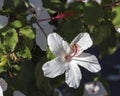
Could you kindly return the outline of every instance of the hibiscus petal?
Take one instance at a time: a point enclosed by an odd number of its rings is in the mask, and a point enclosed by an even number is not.
[[[85,84],[84,89],[84,95],[82,96],[108,96],[108,95],[102,83],[98,81],[94,82],[90,82]]]
[[[13,96],[27,96],[21,92],[17,90],[16,89],[13,93]]]
[[[77,0],[67,0],[67,2],[65,3],[69,4],[75,2]]]
[[[8,23],[8,17],[1,15],[0,16],[0,29],[4,28]]]
[[[0,96],[3,96],[3,91],[0,85]]]
[[[70,48],[67,42],[62,39],[64,38],[60,37],[57,33],[53,33],[48,35],[48,39],[47,39],[49,47],[51,51],[55,56],[59,56],[67,54],[70,52]]]
[[[97,58],[95,56],[88,53],[83,53],[78,57],[73,57],[74,62],[75,62],[79,65],[85,68],[89,71],[94,73],[100,71],[101,69],[101,67],[99,63],[98,62]]]
[[[92,46],[93,42],[92,39],[91,39],[89,34],[87,33],[80,33],[80,35],[79,33],[71,43],[71,46],[75,44],[76,44],[80,47],[78,47],[78,51],[76,55],[79,55],[80,54],[85,50]]]
[[[65,76],[65,81],[68,85],[69,87],[78,88],[80,84],[80,79],[81,81],[82,76],[81,72],[78,66],[78,65],[73,62],[72,61],[69,65],[69,67],[66,71]]]
[[[47,47],[47,39],[45,35],[45,33],[44,35],[42,31],[37,24],[33,24],[33,26],[36,30],[36,44],[44,51],[46,51]]]
[[[95,1],[99,4],[101,4],[102,0],[93,0]]]
[[[62,59],[57,57],[57,58],[54,59],[45,63],[42,67],[42,69],[44,73],[45,76],[51,78],[53,78],[64,73],[65,71],[65,64]]]
[[[0,85],[3,91],[6,91],[8,86],[7,82],[2,78],[0,78]],[[0,96],[1,96],[1,95],[0,94]]]
[[[41,15],[42,3],[42,1],[40,0],[29,0],[31,6],[34,8],[36,13],[38,17]]]
[[[0,0],[0,8],[1,10],[4,4],[4,0]]]
[[[39,23],[42,28],[47,35],[48,35],[48,34],[53,32],[55,28],[56,27],[50,24],[49,23],[50,20],[46,20],[44,21],[40,21]],[[49,13],[48,12],[45,8],[42,8],[42,10],[41,15],[36,19],[40,20],[48,18],[51,18]]]

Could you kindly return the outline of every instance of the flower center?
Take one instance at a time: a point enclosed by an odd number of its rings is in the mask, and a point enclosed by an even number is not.
[[[77,44],[74,44],[72,47],[73,53],[69,55],[66,55],[65,58],[67,60],[69,60],[76,55],[77,51],[78,51]]]

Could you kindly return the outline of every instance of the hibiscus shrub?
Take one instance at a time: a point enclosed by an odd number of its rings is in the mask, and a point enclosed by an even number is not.
[[[105,94],[109,95],[109,89],[105,80],[101,77],[99,73],[93,77],[97,77],[91,84],[85,85],[85,91],[84,88],[84,84],[80,84],[82,77],[82,73],[77,65],[79,65],[94,73],[100,71],[101,68],[96,56],[92,55],[89,53],[84,53],[83,51],[91,47],[91,46],[100,50],[99,55],[99,59],[106,55],[110,55],[114,53],[117,49],[119,44],[120,39],[120,10],[120,1],[118,0],[0,0],[0,77],[0,96],[62,96],[97,96],[104,92]],[[97,91],[97,88],[100,88],[100,91]],[[93,82],[99,82],[98,84]],[[95,91],[96,93],[92,92]],[[93,88],[93,90],[90,89]]]

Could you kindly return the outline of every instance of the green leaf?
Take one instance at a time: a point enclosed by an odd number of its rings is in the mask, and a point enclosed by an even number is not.
[[[102,24],[97,27],[95,27],[92,33],[94,40],[93,38],[94,44],[94,45],[98,45],[103,42],[107,40],[106,39],[110,36],[112,31],[110,26],[112,26],[108,23],[100,23]]]
[[[15,50],[18,57],[20,57],[30,59],[32,58],[31,51],[31,50],[33,47],[32,43],[33,45],[33,41],[24,37],[20,36],[19,41],[19,42],[16,47],[16,50]]]
[[[56,57],[54,55],[48,48],[47,50],[47,57],[50,61],[51,60]]]
[[[6,53],[6,49],[4,45],[0,42],[0,53]]]
[[[2,35],[4,36],[3,43],[5,47],[6,47],[8,51],[12,51],[11,52],[15,50],[16,45],[18,42],[18,35],[15,29],[12,28],[8,29],[5,33],[4,31]]]
[[[112,12],[112,22],[116,27],[120,27],[120,6],[115,6],[117,7],[113,7]]]
[[[84,7],[83,3],[84,4],[85,3],[78,2],[80,3],[76,2],[72,2],[74,3],[71,3],[68,9],[69,10],[74,10],[74,17],[76,18],[80,17],[81,13],[82,14]]]
[[[22,12],[26,11],[27,9],[25,5],[23,0],[13,0],[14,7],[14,11],[19,13]]]
[[[115,31],[116,30],[111,30],[110,34],[109,32],[108,35],[106,33],[106,38],[102,39],[104,40],[97,46],[100,48],[100,56],[99,54],[100,58],[106,55],[111,55],[117,50],[119,42],[117,35]],[[109,25],[109,27],[110,27],[110,26]]]
[[[76,36],[81,32],[82,32],[82,24],[80,20],[79,20],[71,19],[73,20],[69,20],[61,24],[60,28],[57,30],[61,30],[60,31],[59,33],[62,35],[61,36],[65,37],[65,40],[66,38],[68,42],[71,42],[74,38]],[[61,34],[60,32],[62,32]]]
[[[100,23],[102,19],[104,14],[103,10],[101,6],[95,2],[89,2],[85,4],[84,13],[84,20],[86,24],[92,25],[96,24],[95,25],[99,24],[99,21]]]
[[[38,88],[39,88],[41,96],[49,96],[53,90],[52,87],[52,86],[48,78],[47,78],[43,75],[42,66],[47,60],[47,57],[45,56],[41,58],[41,59],[37,64],[35,72],[36,82]]]
[[[23,27],[25,28],[21,28],[19,32],[20,32],[20,34],[28,38],[29,39],[34,39],[35,37],[35,35],[32,29],[30,28],[32,27]]]
[[[8,0],[4,0],[4,4],[3,9],[12,8],[13,8],[13,3],[14,5],[13,0],[9,0],[9,3]]]
[[[23,58],[26,58],[31,59],[32,57],[30,50],[27,46],[23,45],[23,46],[20,50],[20,51],[16,53]]]
[[[12,25],[16,28],[18,28],[22,27],[22,25],[21,21],[17,20],[16,19],[13,23],[12,21]]]
[[[3,55],[1,56],[0,57],[0,67],[5,65],[6,64],[8,59],[7,56]]]
[[[20,67],[20,65],[19,67],[16,63],[15,65],[12,65],[12,66],[15,70],[20,71],[21,70]]]
[[[43,4],[44,7],[55,11],[59,11],[63,9],[64,3],[61,3],[61,0],[42,0],[42,1],[44,5]]]

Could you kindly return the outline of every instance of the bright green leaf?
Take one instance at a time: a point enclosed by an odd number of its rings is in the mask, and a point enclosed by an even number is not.
[[[112,22],[116,27],[120,27],[120,6],[115,6],[117,7],[113,7],[112,12]]]
[[[12,50],[13,52],[15,48],[17,43],[18,43],[18,35],[16,31],[17,30],[10,28],[12,29],[8,29],[5,33],[2,34],[6,36],[4,36],[3,44],[6,46],[7,50],[12,52]]]
[[[31,59],[32,57],[30,50],[27,46],[22,46],[24,47],[20,50],[19,54],[20,54],[22,58],[27,58]]]
[[[35,35],[33,31],[30,27],[26,27],[21,29],[19,30],[21,31],[19,31],[21,35],[22,35],[28,38],[29,39],[34,39],[35,37]]]
[[[6,50],[4,45],[0,42],[0,53],[6,53]]]
[[[18,28],[22,27],[22,25],[21,21],[17,20],[16,19],[13,23],[12,21],[12,25],[16,28]]]
[[[0,67],[5,65],[6,64],[8,59],[7,56],[3,55],[4,56],[0,56]]]
[[[47,50],[47,57],[50,61],[51,60],[56,57],[54,55],[48,48]]]

